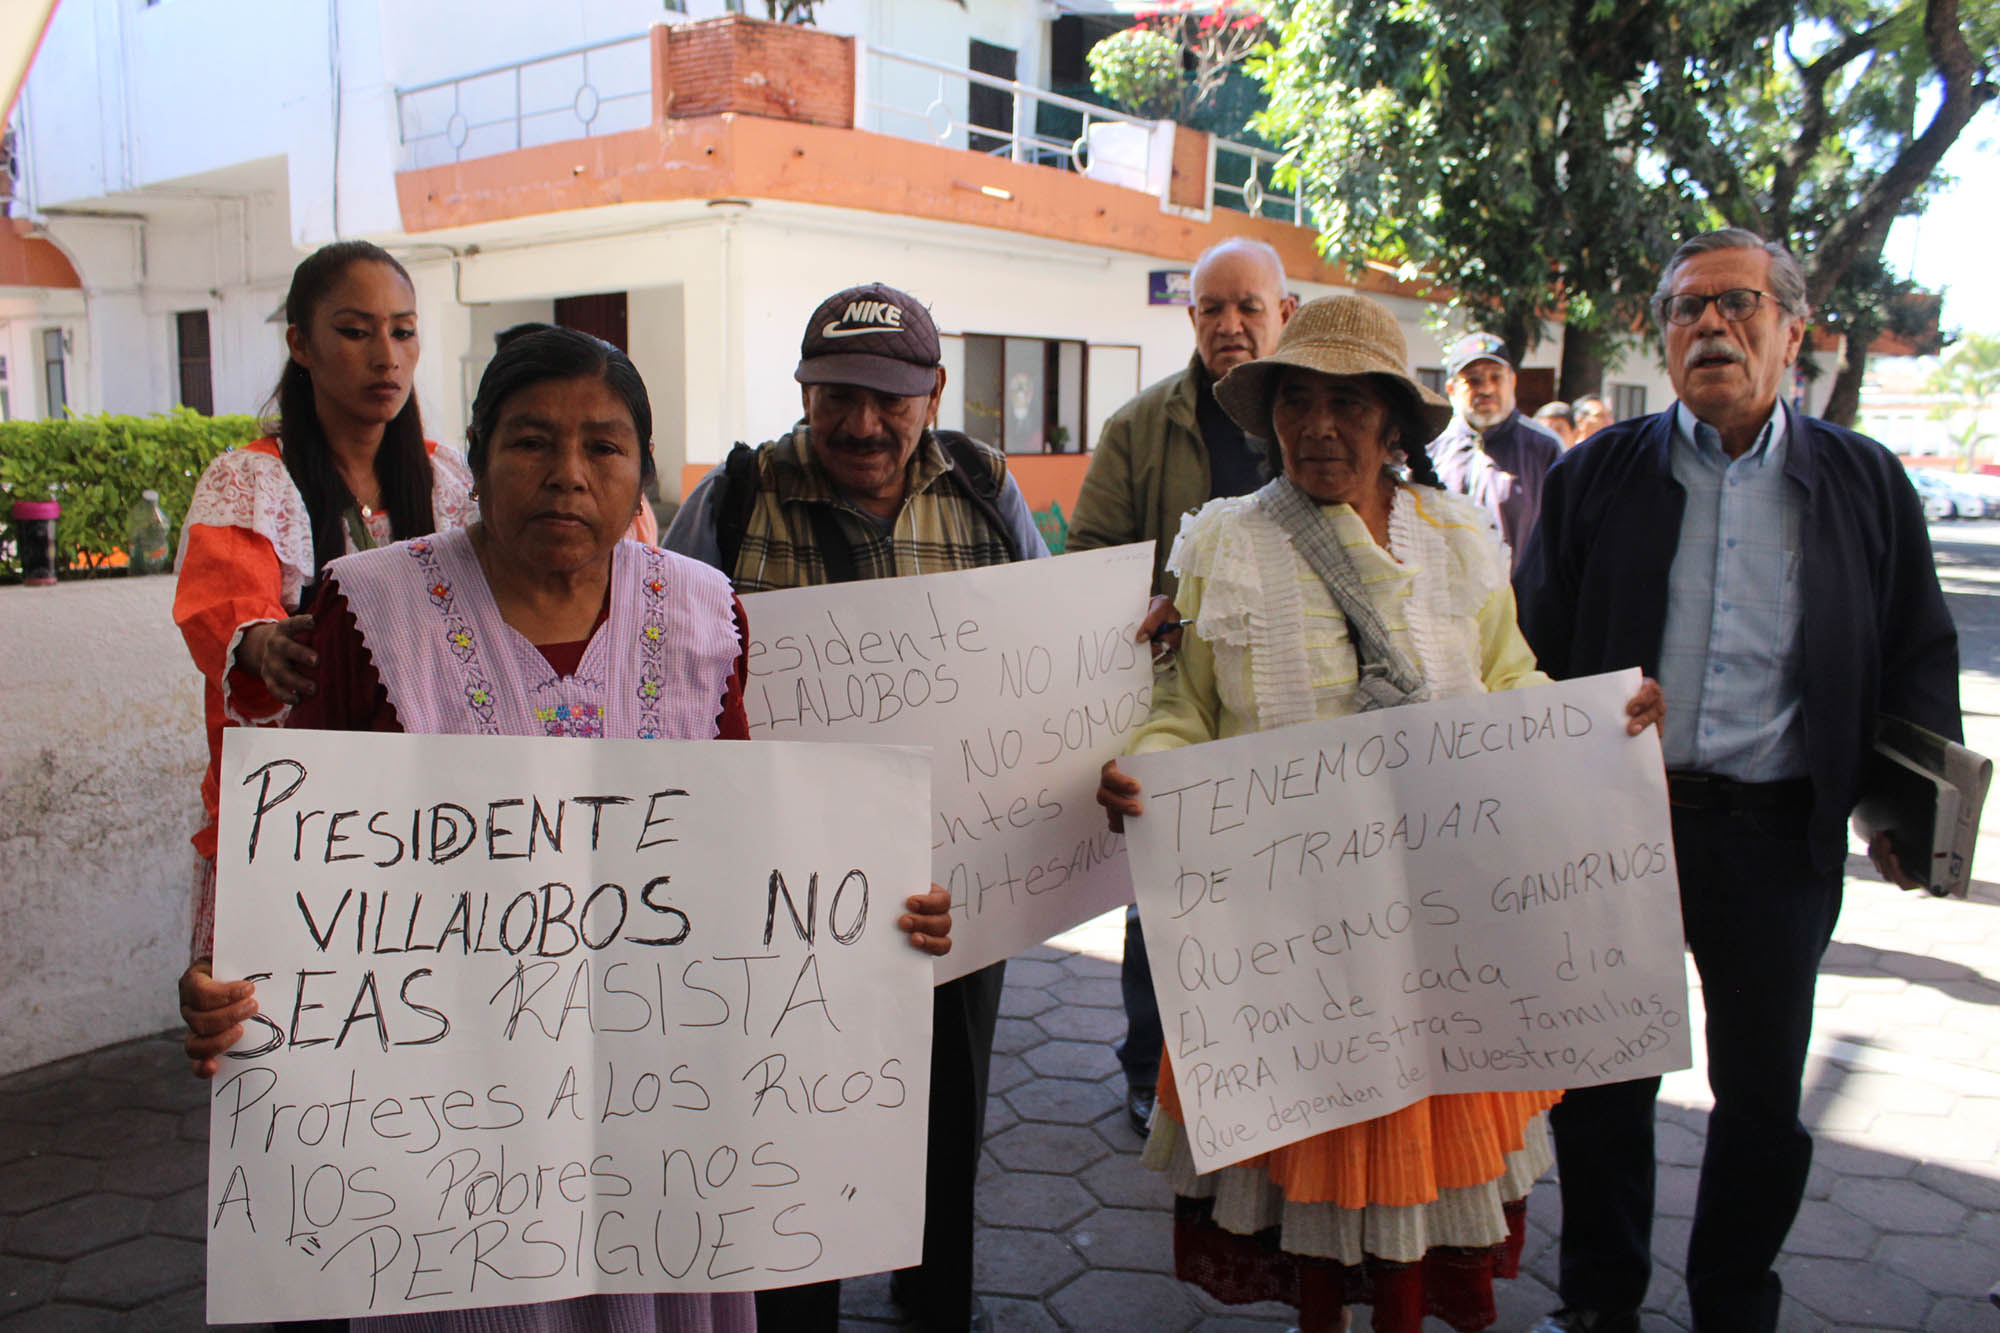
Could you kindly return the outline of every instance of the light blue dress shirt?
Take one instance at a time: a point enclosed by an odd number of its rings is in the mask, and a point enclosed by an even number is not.
[[[1666,702],[1664,749],[1667,768],[1717,774],[1751,783],[1805,776],[1801,669],[1803,488],[1784,474],[1788,437],[1786,411],[1780,400],[1751,448],[1734,461],[1723,451],[1719,433],[1678,403],[1670,459],[1671,474],[1687,493],[1679,544],[1670,572],[1659,675]]]

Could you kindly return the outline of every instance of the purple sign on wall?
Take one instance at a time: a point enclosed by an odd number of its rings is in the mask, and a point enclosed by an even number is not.
[[[1148,277],[1148,305],[1186,306],[1191,304],[1191,270],[1170,269],[1150,271]]]

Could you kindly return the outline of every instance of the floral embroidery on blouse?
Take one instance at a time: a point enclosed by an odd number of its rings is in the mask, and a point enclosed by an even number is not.
[[[542,726],[544,734],[554,737],[595,738],[604,736],[605,711],[602,705],[587,703],[572,703],[534,709],[534,716]]]
[[[637,691],[640,712],[636,733],[640,739],[657,739],[664,734],[660,711],[664,690],[661,661],[666,639],[666,628],[663,614],[666,586],[661,567],[665,559],[656,547],[646,549],[650,569],[641,584],[647,609],[638,632],[638,644],[641,661],[640,679]]]
[[[477,641],[469,622],[455,613],[455,599],[450,581],[445,577],[437,558],[434,544],[429,539],[420,538],[408,542],[404,549],[419,562],[426,579],[425,585],[431,602],[443,619],[443,632],[450,651],[461,665],[463,692],[467,705],[477,719],[481,734],[498,734],[494,690],[480,662]]]

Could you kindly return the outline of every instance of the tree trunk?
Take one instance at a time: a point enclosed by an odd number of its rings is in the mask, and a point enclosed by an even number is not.
[[[1519,307],[1511,307],[1503,311],[1498,333],[1505,343],[1507,352],[1514,365],[1519,366],[1525,357],[1532,349],[1537,321],[1531,310]]]
[[[1602,395],[1606,370],[1607,340],[1601,332],[1585,329],[1573,324],[1565,326],[1558,392],[1559,397],[1568,402],[1587,394]]]
[[[1862,384],[1868,357],[1868,349],[1879,331],[1879,323],[1873,320],[1857,320],[1848,331],[1843,358],[1827,401],[1820,415],[1826,421],[1852,429],[1858,414]]]

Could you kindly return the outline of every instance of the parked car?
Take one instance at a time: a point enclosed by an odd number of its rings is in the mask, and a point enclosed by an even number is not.
[[[1926,520],[1932,522],[1953,519],[1960,515],[1957,499],[1942,473],[1927,469],[1911,469],[1907,473],[1920,498]]]
[[[1960,517],[2000,518],[2000,477],[1985,474],[1952,472],[1942,474],[1952,489]]]

